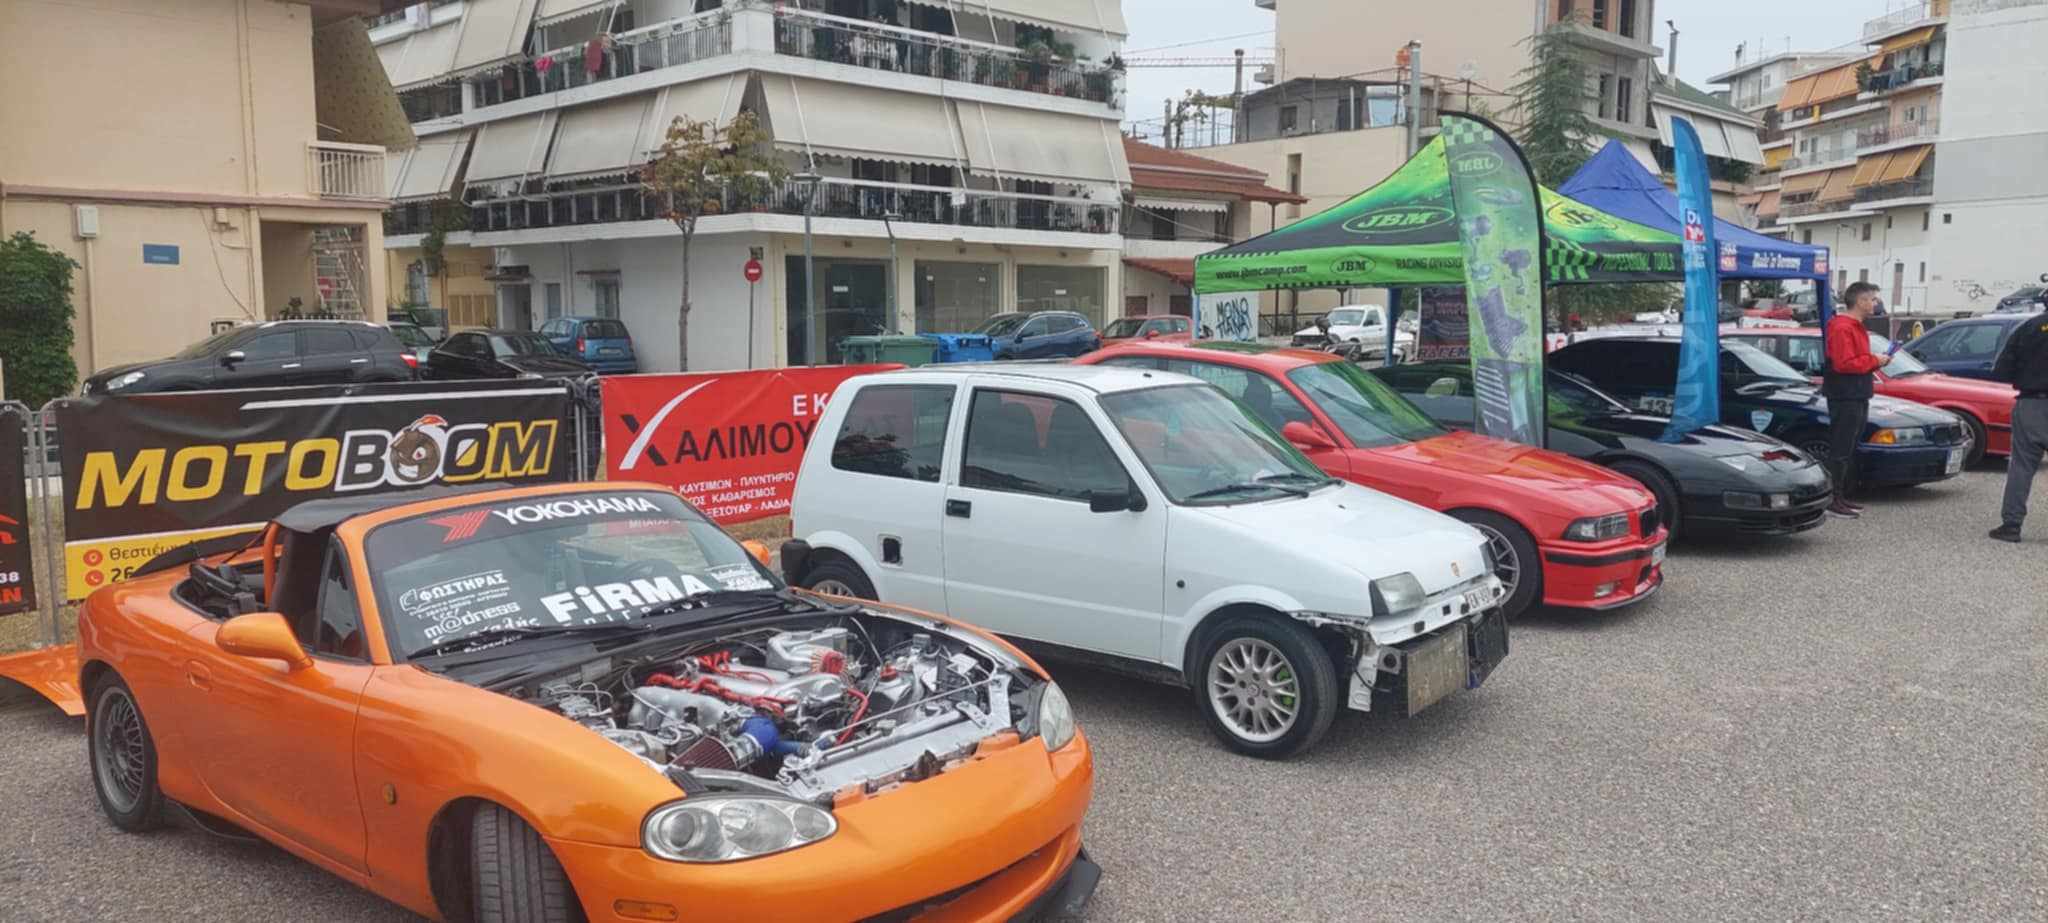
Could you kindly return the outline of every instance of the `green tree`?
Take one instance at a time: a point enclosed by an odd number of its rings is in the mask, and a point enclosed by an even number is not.
[[[690,249],[700,218],[763,206],[789,175],[754,113],[742,111],[721,132],[713,123],[679,116],[668,129],[664,144],[642,171],[642,185],[682,234],[681,292],[678,319],[679,355],[682,369],[687,370],[690,304]]]
[[[72,392],[77,383],[77,368],[72,356],[73,334],[72,276],[77,264],[65,255],[36,241],[30,233],[18,232],[0,242],[0,359],[8,398],[36,407]]]
[[[1601,134],[1587,113],[1589,97],[1585,69],[1570,44],[1562,25],[1556,25],[1525,40],[1531,63],[1517,75],[1519,81],[1511,90],[1523,122],[1520,144],[1539,181],[1552,187],[1562,183],[1581,167],[1590,156],[1594,142]]]

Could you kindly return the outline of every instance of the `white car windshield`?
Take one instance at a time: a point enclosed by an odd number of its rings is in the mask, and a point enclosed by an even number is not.
[[[1171,385],[1107,395],[1100,399],[1105,412],[1174,504],[1205,505],[1264,500],[1303,493],[1332,480],[1279,436],[1214,387],[1205,385]]]
[[[774,592],[780,585],[739,544],[672,494],[647,491],[618,491],[527,497],[437,512],[377,527],[364,541],[377,604],[393,653],[406,658],[484,635],[529,630],[557,630],[626,624],[668,604],[721,590]]]
[[[1359,326],[1365,323],[1366,313],[1364,309],[1337,309],[1328,313],[1327,318],[1331,326]]]

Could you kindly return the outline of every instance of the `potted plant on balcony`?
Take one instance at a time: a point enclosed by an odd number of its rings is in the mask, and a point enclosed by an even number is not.
[[[1855,70],[1855,77],[1859,92],[1873,92],[1874,72],[1868,60],[1858,64]]]

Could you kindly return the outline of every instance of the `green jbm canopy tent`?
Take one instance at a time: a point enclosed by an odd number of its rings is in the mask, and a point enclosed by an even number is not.
[[[1347,288],[1419,285],[1463,285],[1466,281],[1442,138],[1436,138],[1381,183],[1328,210],[1196,260],[1195,292],[1205,294],[1282,289]],[[1550,283],[1655,282],[1683,279],[1677,236],[1618,218],[1542,187],[1547,239],[1545,262]]]

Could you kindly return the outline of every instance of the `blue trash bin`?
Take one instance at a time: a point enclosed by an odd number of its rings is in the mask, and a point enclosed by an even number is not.
[[[993,340],[986,335],[972,334],[922,334],[924,338],[937,343],[937,363],[947,363],[994,361]]]

